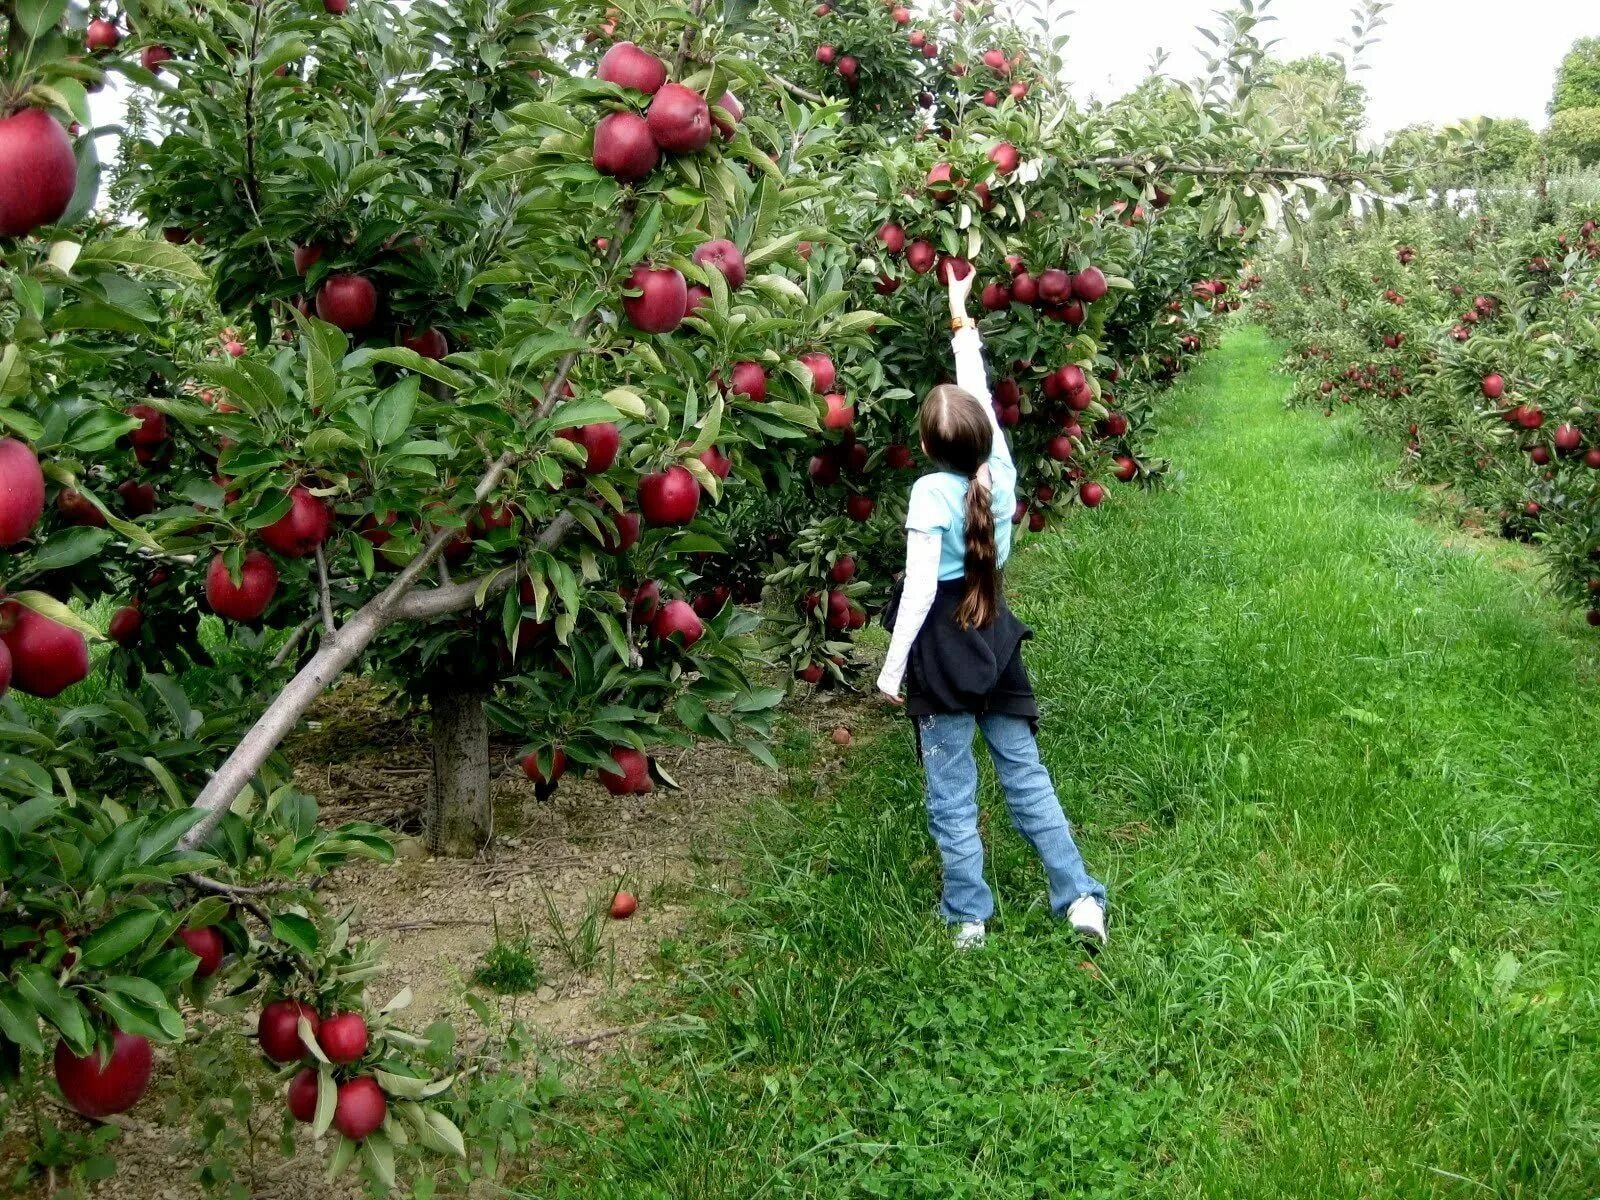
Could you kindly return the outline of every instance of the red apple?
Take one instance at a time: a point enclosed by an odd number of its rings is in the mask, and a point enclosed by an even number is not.
[[[811,371],[813,391],[818,394],[826,394],[832,389],[837,377],[836,367],[829,355],[822,352],[809,352],[799,356],[799,361]]]
[[[722,274],[730,290],[737,290],[743,286],[746,280],[746,266],[742,253],[734,243],[726,239],[717,239],[704,242],[696,248],[691,257],[697,265],[714,267]]]
[[[634,267],[625,285],[628,291],[637,291],[639,295],[623,297],[623,306],[630,322],[639,330],[649,333],[667,333],[676,329],[688,311],[688,289],[684,276],[673,267],[653,268],[644,262]]]
[[[177,936],[198,960],[194,974],[195,978],[206,978],[216,973],[222,963],[226,949],[224,940],[219,930],[213,926],[179,929]]]
[[[61,123],[42,108],[28,107],[0,120],[0,237],[24,237],[40,226],[56,223],[66,212],[77,186],[77,164],[71,140]]]
[[[906,256],[908,265],[918,274],[925,274],[934,267],[937,257],[937,252],[933,244],[925,239],[918,238],[910,244]]]
[[[1576,427],[1568,423],[1564,423],[1556,428],[1553,437],[1555,447],[1558,452],[1564,455],[1571,455],[1576,453],[1582,445],[1583,437],[1581,431]]]
[[[37,458],[28,446],[12,438],[0,439],[0,546],[10,546],[27,537],[37,523],[44,509],[45,493],[43,474]]]
[[[864,523],[870,519],[875,509],[875,502],[872,497],[860,494],[852,494],[847,498],[846,507],[847,514],[852,520]]]
[[[174,54],[167,48],[159,45],[152,45],[142,49],[140,56],[140,64],[147,71],[154,73],[159,73],[161,69],[161,64],[172,59]]]
[[[836,52],[833,46],[824,44],[818,46],[815,52],[815,57],[817,62],[823,65],[831,65],[835,62]]]
[[[629,747],[616,747],[609,753],[615,770],[601,769],[598,773],[599,782],[613,795],[636,794],[646,794],[654,791],[654,784],[649,771],[649,760],[643,752]]]
[[[332,1126],[351,1141],[360,1141],[380,1128],[387,1114],[386,1099],[378,1083],[371,1076],[361,1076],[339,1084]]]
[[[297,1072],[288,1085],[286,1093],[286,1106],[291,1115],[296,1121],[308,1123],[314,1120],[319,1090],[319,1073],[315,1068],[307,1067]]]
[[[715,446],[710,446],[699,455],[699,461],[714,475],[720,479],[727,479],[733,467],[732,459]]]
[[[693,646],[703,635],[704,629],[701,619],[687,602],[680,600],[673,600],[662,606],[650,623],[650,632],[657,640],[668,641],[676,636],[685,649]]]
[[[317,1032],[317,1041],[325,1056],[334,1064],[350,1064],[358,1061],[366,1054],[369,1040],[368,1027],[363,1015],[358,1012],[343,1012],[323,1019]]]
[[[624,512],[613,514],[611,519],[615,529],[614,537],[608,530],[603,532],[602,550],[613,556],[624,554],[638,542],[641,533],[642,519],[638,513]]]
[[[1085,303],[1093,303],[1103,298],[1108,290],[1107,280],[1103,272],[1098,268],[1091,266],[1076,275],[1073,281],[1073,294],[1079,300]]]
[[[914,460],[911,450],[903,444],[894,443],[885,447],[884,458],[885,464],[894,470],[904,470],[912,467]]]
[[[596,169],[625,183],[637,182],[647,177],[660,163],[660,149],[645,119],[632,112],[624,111],[609,114],[600,120],[595,130],[591,160]]]
[[[593,424],[558,431],[557,436],[581,446],[586,450],[587,458],[582,470],[587,474],[600,474],[610,469],[616,460],[620,449],[620,430],[613,422],[598,422]]]
[[[624,41],[613,44],[601,59],[596,71],[597,79],[652,96],[665,84],[668,72],[662,60],[630,41]]]
[[[241,563],[240,582],[234,583],[229,574],[224,555],[219,552],[212,560],[206,575],[206,595],[208,604],[218,615],[231,620],[250,621],[260,617],[275,595],[278,582],[278,571],[271,559],[259,550],[249,550]]]
[[[859,67],[859,62],[855,56],[847,54],[838,59],[838,70],[841,76],[851,83],[855,81]]]
[[[638,906],[636,898],[630,893],[626,891],[618,891],[614,897],[609,909],[609,914],[612,919],[619,920],[630,918],[636,911]]]
[[[898,255],[904,251],[906,244],[906,236],[902,227],[892,221],[883,223],[878,229],[876,235],[888,254],[893,255]]]
[[[675,464],[664,471],[645,475],[640,481],[638,491],[641,510],[645,521],[654,526],[678,526],[690,524],[697,512],[700,494],[699,484],[685,467]]]
[[[115,49],[120,41],[120,31],[113,21],[102,18],[97,18],[89,23],[85,37],[85,46],[92,52],[101,52]]]
[[[1047,304],[1056,305],[1064,304],[1072,297],[1072,277],[1065,271],[1058,268],[1048,268],[1039,276],[1038,285],[1040,299]]]
[[[554,784],[564,776],[569,762],[563,749],[557,748],[552,751],[548,776],[539,763],[540,755],[536,752],[524,756],[521,761],[521,767],[526,777],[536,784]]]
[[[711,302],[712,298],[710,290],[703,285],[695,283],[689,285],[687,291],[687,305],[686,316],[693,316],[697,315],[701,307]]]
[[[672,153],[693,153],[704,149],[710,142],[714,129],[706,100],[698,93],[677,82],[663,85],[655,94],[649,108],[647,121],[650,134],[660,148]]]
[[[408,328],[404,334],[401,345],[427,359],[438,360],[443,358],[450,352],[446,336],[442,331],[430,327],[419,331]]]
[[[293,250],[293,257],[294,269],[298,275],[304,276],[311,267],[323,258],[325,251],[324,246],[318,242],[304,245],[296,245]]]
[[[1138,470],[1138,465],[1135,459],[1126,455],[1119,455],[1114,458],[1116,479],[1123,482],[1130,482],[1136,477]]]
[[[316,311],[319,318],[347,332],[359,330],[370,324],[377,317],[378,293],[371,281],[359,274],[344,273],[330,276],[321,286],[316,297]]]
[[[97,1046],[84,1056],[75,1055],[63,1040],[56,1045],[53,1062],[55,1079],[65,1099],[72,1109],[86,1117],[98,1120],[127,1111],[141,1099],[150,1084],[153,1067],[153,1056],[149,1041],[143,1037],[118,1031],[113,1033],[110,1055],[102,1056]]]
[[[1020,162],[1020,154],[1017,148],[1010,142],[1001,142],[989,150],[987,157],[996,165],[996,174],[1003,176],[1009,175],[1016,170]]]
[[[856,574],[856,563],[853,557],[846,555],[838,558],[830,568],[829,577],[832,582],[843,585],[850,582]]]
[[[1046,444],[1046,452],[1051,459],[1063,462],[1068,460],[1073,456],[1074,448],[1071,439],[1064,434],[1052,437]]]
[[[980,298],[982,306],[988,311],[1001,311],[1009,308],[1012,300],[1011,290],[1004,284],[996,281],[985,285]]]
[[[826,411],[823,423],[826,429],[831,430],[848,431],[854,428],[855,408],[842,393],[829,393],[824,398]]]
[[[270,549],[285,557],[300,558],[312,555],[327,539],[331,529],[332,517],[326,501],[314,495],[305,487],[297,485],[290,490],[291,505],[289,511],[277,521],[259,530],[260,539]]]
[[[63,519],[69,524],[100,528],[107,525],[105,514],[87,497],[73,488],[64,487],[58,493],[56,499],[56,508]]]
[[[970,262],[963,258],[951,256],[943,256],[939,259],[937,277],[941,285],[947,286],[952,278],[959,280],[965,279],[972,275],[973,268]]]
[[[107,628],[108,636],[119,645],[128,646],[138,641],[143,621],[142,611],[135,605],[127,605],[120,608],[112,615]]]
[[[937,164],[928,172],[926,181],[933,199],[938,203],[947,203],[954,197],[954,191],[945,185],[951,183],[953,169],[949,163],[942,162]]]
[[[87,644],[81,633],[15,601],[7,601],[0,609],[0,640],[4,641],[12,662],[11,682],[21,690],[42,698],[50,698],[87,677],[90,667]]]
[[[148,404],[133,404],[125,410],[127,416],[138,419],[141,424],[128,434],[129,442],[136,447],[148,448],[158,446],[167,441],[169,437],[167,418],[164,413]]]
[[[1091,481],[1083,484],[1080,489],[1079,497],[1084,506],[1092,508],[1097,507],[1102,503],[1105,494],[1104,489],[1100,484]]]
[[[310,1052],[299,1037],[298,1020],[304,1016],[314,1037],[320,1028],[320,1018],[311,1006],[301,1001],[289,999],[278,999],[264,1005],[258,1020],[257,1033],[258,1043],[263,1054],[273,1061],[285,1063],[301,1060]]]
[[[1024,269],[1014,276],[1011,288],[1012,299],[1017,303],[1029,306],[1033,306],[1039,304],[1040,296],[1038,281],[1027,270]]]
[[[737,127],[742,121],[744,114],[743,104],[729,91],[725,91],[712,112],[713,122],[720,136],[726,141],[731,141],[735,134]],[[726,119],[718,115],[718,109],[727,114]]]
[[[1494,400],[1498,399],[1503,395],[1505,383],[1503,376],[1497,373],[1491,373],[1484,376],[1481,382],[1481,389],[1484,396],[1489,399]]]

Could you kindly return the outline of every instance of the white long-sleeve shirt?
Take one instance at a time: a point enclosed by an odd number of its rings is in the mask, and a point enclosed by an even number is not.
[[[888,654],[878,680],[878,688],[888,695],[899,696],[911,650],[931,609],[940,579],[959,578],[964,572],[965,549],[964,504],[967,481],[946,471],[922,477],[914,488],[908,519],[907,557],[903,592]],[[981,338],[976,328],[969,325],[956,332],[952,340],[956,366],[957,385],[978,399],[993,428],[993,443],[987,467],[996,526],[997,562],[1003,566],[1009,553],[1012,514],[1015,503],[1016,472],[1008,444],[994,412],[983,359]]]

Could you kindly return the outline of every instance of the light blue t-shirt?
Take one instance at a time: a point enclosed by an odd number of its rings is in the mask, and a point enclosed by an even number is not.
[[[965,548],[965,508],[968,480],[952,472],[935,472],[918,478],[911,491],[906,524],[908,530],[939,534],[941,538],[939,580],[944,582],[964,576]],[[991,508],[994,518],[997,561],[1002,568],[1008,559],[1012,536],[1012,519],[1016,502],[1016,470],[1007,452],[991,455],[989,465],[992,477]],[[1003,435],[996,432],[997,442],[1004,447]]]

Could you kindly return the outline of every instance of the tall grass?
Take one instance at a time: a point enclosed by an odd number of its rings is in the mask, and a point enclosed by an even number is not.
[[[847,776],[810,781],[752,824],[745,896],[717,901],[715,929],[674,963],[683,985],[661,1001],[704,1017],[703,1028],[624,1068],[618,1092],[571,1104],[520,1195],[611,1198],[900,1197],[1590,1197],[1600,1191],[1600,817],[1600,691],[1593,640],[1501,552],[1420,524],[1414,497],[1383,489],[1386,457],[1323,418],[1284,411],[1272,344],[1245,329],[1178,390],[1163,447],[1185,470],[1181,485],[1147,497],[1128,492],[1035,544],[1011,573],[1017,609],[1039,634],[1027,653],[1045,712],[1042,745],[1091,867],[1112,889],[1112,943],[1093,969],[1046,912],[1042,874],[988,782],[983,798],[1000,910],[989,946],[957,957],[934,917],[937,865],[924,829],[916,762],[901,724],[856,750]]]

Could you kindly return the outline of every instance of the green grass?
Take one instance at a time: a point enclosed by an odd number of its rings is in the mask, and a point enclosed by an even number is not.
[[[1418,522],[1418,499],[1385,486],[1395,458],[1346,425],[1283,409],[1275,346],[1250,328],[1233,334],[1172,396],[1161,447],[1185,473],[1176,486],[1148,496],[1117,489],[1112,503],[1035,542],[1011,572],[1017,610],[1039,632],[1027,655],[1044,708],[1043,747],[1091,867],[1112,891],[1112,942],[1094,974],[1045,911],[1042,875],[988,782],[983,799],[1001,914],[986,949],[955,957],[932,914],[938,879],[907,728],[897,723],[851,753],[846,774],[798,786],[753,824],[745,896],[720,900],[704,942],[676,949],[681,989],[661,1002],[704,1018],[703,1032],[663,1041],[608,1094],[568,1104],[521,1195],[712,1200],[769,1197],[1591,1197],[1600,1192],[1600,700],[1594,642],[1507,552]]]

